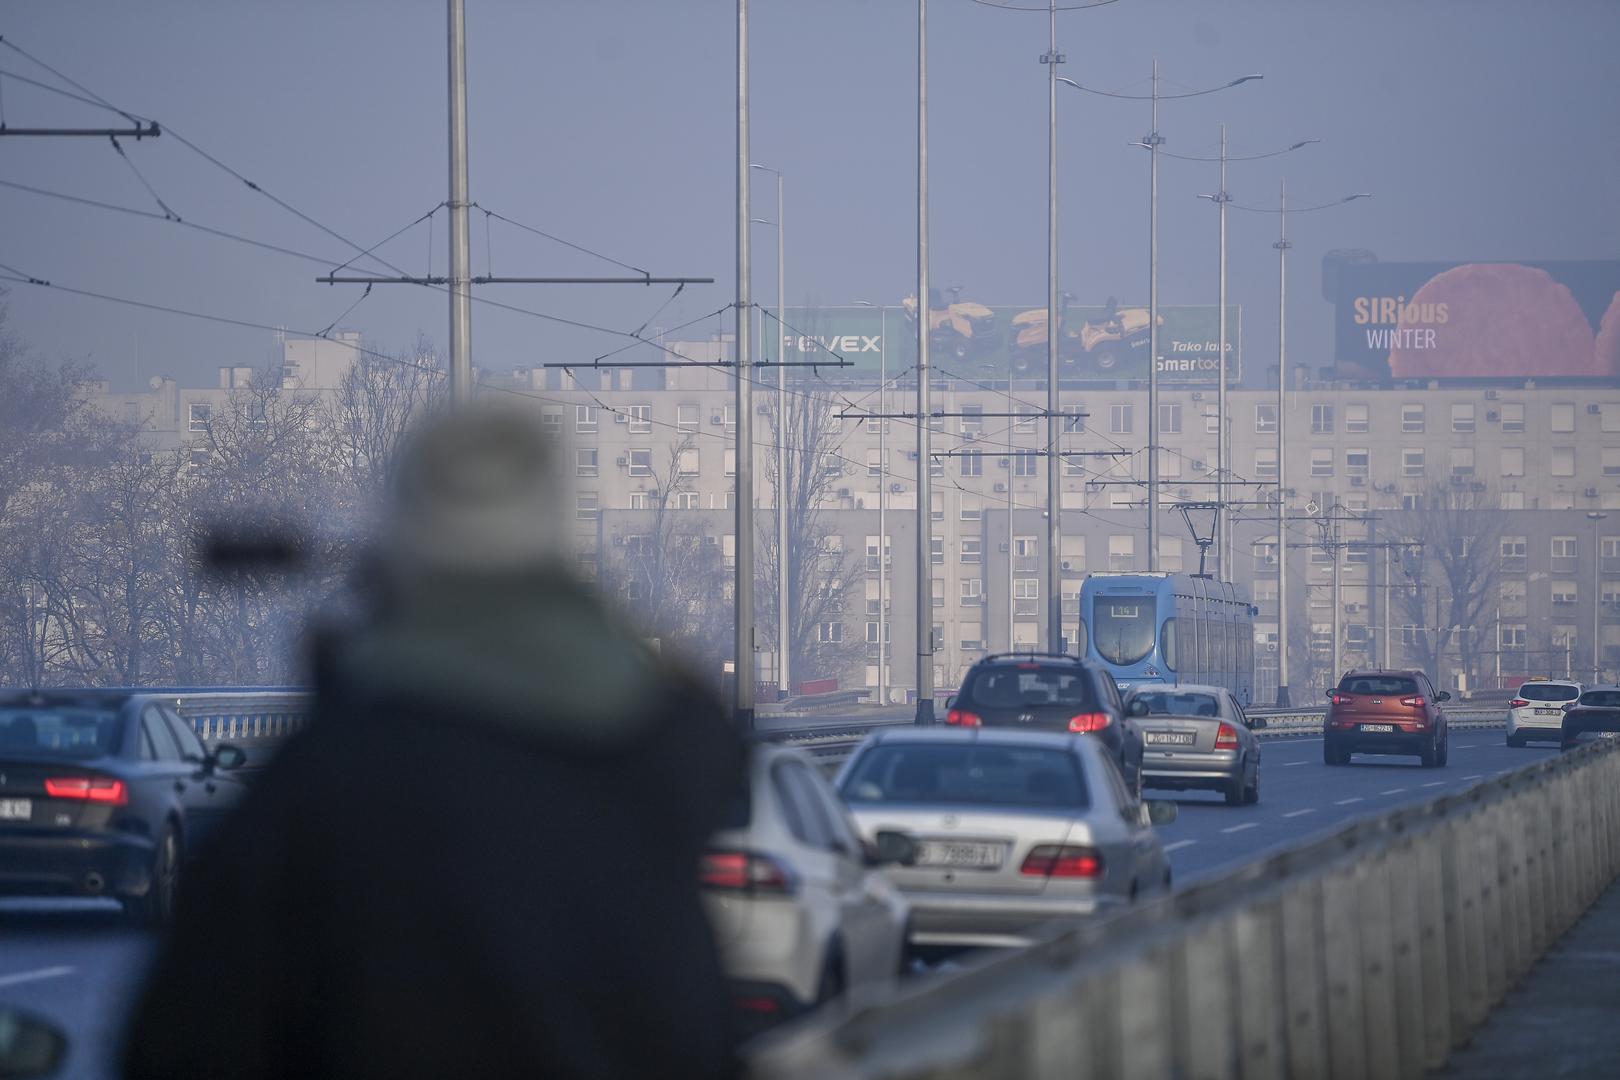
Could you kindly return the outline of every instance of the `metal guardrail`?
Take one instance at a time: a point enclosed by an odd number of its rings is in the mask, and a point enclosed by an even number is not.
[[[887,999],[854,1001],[767,1036],[749,1048],[750,1075],[794,1080],[827,1077],[905,1080],[1045,1076],[1126,1078],[1332,1076],[1415,1077],[1444,1063],[1521,976],[1620,873],[1620,743],[1604,741],[1436,799],[1353,824],[1173,894],[949,975],[901,984]]]

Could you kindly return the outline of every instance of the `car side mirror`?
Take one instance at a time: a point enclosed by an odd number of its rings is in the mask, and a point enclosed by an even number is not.
[[[1179,807],[1175,802],[1162,800],[1154,800],[1146,803],[1146,807],[1150,824],[1157,826],[1170,825],[1178,819]]]
[[[1452,696],[1449,691],[1445,691],[1441,690],[1435,696],[1435,702],[1443,702],[1451,700]]]
[[[957,695],[948,695],[945,705],[947,709],[953,708],[955,706],[957,699]]]
[[[56,1072],[66,1055],[69,1040],[59,1029],[42,1020],[9,1007],[0,1007],[0,1076],[12,1080],[46,1077]]]
[[[216,745],[210,756],[210,763],[215,768],[227,771],[239,769],[246,764],[247,755],[240,747],[228,743]]]
[[[896,865],[907,866],[914,864],[917,856],[917,845],[915,840],[906,833],[890,830],[880,830],[865,846],[867,865],[872,866]]]
[[[1143,699],[1135,699],[1128,703],[1126,710],[1128,716],[1133,717],[1143,717],[1148,716],[1150,711],[1148,703]]]

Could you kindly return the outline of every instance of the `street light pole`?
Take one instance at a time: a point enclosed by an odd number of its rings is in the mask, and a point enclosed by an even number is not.
[[[1063,634],[1058,562],[1061,543],[1061,508],[1060,471],[1058,465],[1060,388],[1059,369],[1061,334],[1059,304],[1058,260],[1057,67],[1066,60],[1058,51],[1056,42],[1057,0],[1049,0],[1049,50],[1041,59],[1048,69],[1048,167],[1047,359],[1047,455],[1047,536],[1045,570],[1048,614],[1047,647],[1052,652],[1065,651]]]
[[[918,0],[917,89],[917,418],[918,482],[916,516],[917,537],[916,610],[917,695],[915,724],[932,726],[934,719],[931,546],[931,445],[930,360],[929,356],[931,313],[929,280],[928,114],[927,99],[927,0]]]
[[[1218,334],[1219,364],[1217,400],[1216,500],[1220,507],[1218,520],[1217,553],[1220,580],[1232,581],[1230,544],[1232,532],[1227,503],[1228,439],[1229,434],[1227,394],[1228,389],[1227,256],[1227,203],[1232,199],[1227,190],[1227,129],[1223,122],[1221,129],[1219,186],[1215,198],[1218,208],[1219,232]]]
[[[775,347],[766,350],[765,357],[775,356],[778,362],[776,388],[777,446],[776,459],[777,591],[777,677],[779,697],[787,695],[791,682],[789,558],[788,467],[792,444],[789,433],[790,423],[786,402],[787,369],[782,348],[785,299],[785,233],[782,171],[752,163],[751,168],[775,174],[776,183],[777,266]]]
[[[734,622],[735,723],[744,734],[753,730],[755,695],[753,660],[755,621],[753,598],[753,513],[754,491],[753,462],[753,356],[752,327],[749,165],[750,133],[748,49],[748,0],[737,0],[737,86],[736,243],[737,247],[735,392],[736,428],[735,511]]]
[[[1279,626],[1279,675],[1276,704],[1280,708],[1290,707],[1289,682],[1289,663],[1287,547],[1285,536],[1285,503],[1286,497],[1285,432],[1287,367],[1286,356],[1286,269],[1288,244],[1286,230],[1287,214],[1285,178],[1281,181],[1279,211],[1280,239],[1272,245],[1279,251],[1279,294],[1278,391],[1276,425],[1276,480],[1277,484],[1276,523],[1279,559],[1278,604]]]
[[[879,448],[878,537],[878,593],[878,705],[887,705],[889,635],[888,630],[888,568],[889,550],[886,525],[887,482],[887,437],[890,420],[886,402],[887,386],[886,363],[886,308],[863,300],[855,300],[856,305],[877,308],[880,318],[880,375],[878,421]]]
[[[450,389],[452,403],[465,405],[471,398],[471,369],[470,354],[471,308],[467,110],[467,93],[464,0],[448,0],[450,198],[448,203],[450,222],[450,270],[448,286],[450,313]]]
[[[1601,643],[1599,639],[1600,629],[1601,591],[1601,553],[1600,524],[1608,515],[1594,510],[1585,515],[1593,524],[1593,558],[1594,562],[1592,604],[1593,615],[1592,633],[1593,683],[1601,682]]]
[[[1158,322],[1158,157],[1160,144],[1164,141],[1158,132],[1159,68],[1156,56],[1152,66],[1151,96],[1152,100],[1150,132],[1144,140],[1150,151],[1150,253],[1147,448],[1147,526],[1148,570],[1153,573],[1159,569],[1158,531],[1159,490],[1158,446],[1159,432],[1158,401],[1158,355],[1159,351]]]

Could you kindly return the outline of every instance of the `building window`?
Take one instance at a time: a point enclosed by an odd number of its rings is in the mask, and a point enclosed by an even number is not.
[[[944,538],[936,536],[931,538],[930,555],[930,561],[932,565],[944,565],[944,551],[945,543]]]
[[[1312,405],[1312,413],[1311,430],[1312,434],[1331,434],[1334,430],[1334,408],[1333,404],[1320,403]]]
[[[594,433],[597,429],[597,418],[595,406],[587,405],[576,405],[576,416],[575,429],[578,434]]]
[[[961,428],[962,434],[977,434],[983,430],[983,406],[976,404],[965,404],[962,407]]]
[[[1401,408],[1402,433],[1422,433],[1425,429],[1425,406],[1420,403],[1404,403]]]
[[[1254,429],[1257,434],[1275,434],[1277,430],[1277,406],[1273,404],[1256,404],[1254,408]]]
[[[693,431],[699,429],[701,418],[701,406],[694,404],[679,404],[677,408],[677,425],[680,430]]]
[[[1159,426],[1161,434],[1180,434],[1182,430],[1182,405],[1174,403],[1159,405]]]
[[[1577,556],[1577,538],[1573,536],[1556,536],[1551,539],[1551,557],[1555,559],[1565,558],[1572,559]]]
[[[729,447],[723,449],[723,472],[726,477],[734,477],[736,474],[736,449]]]
[[[1601,602],[1606,605],[1615,605],[1620,604],[1620,582],[1610,581],[1601,582]]]
[[[1221,419],[1219,412],[1214,409],[1206,409],[1204,414],[1206,434],[1214,435],[1220,433]]]
[[[1574,492],[1555,490],[1547,496],[1548,504],[1547,508],[1551,510],[1573,510],[1575,501]]]
[[[977,521],[982,519],[982,500],[978,495],[964,493],[959,504],[959,518],[963,521]]]
[[[868,477],[880,477],[883,472],[883,464],[880,450],[876,448],[869,448],[866,453],[866,469]]]
[[[1111,487],[1108,492],[1108,509],[1132,509],[1135,505],[1135,496],[1132,490],[1122,487]]]
[[[1609,560],[1615,560],[1620,559],[1620,536],[1602,536],[1601,541],[1600,551],[1602,559]]]
[[[543,434],[554,437],[561,435],[563,423],[563,415],[561,409],[554,407],[543,407],[541,414],[541,422]]]
[[[677,465],[677,475],[685,477],[697,476],[700,472],[700,455],[698,450],[694,448],[680,449]]]
[[[932,578],[931,583],[931,606],[935,608],[943,608],[945,604],[945,582],[939,578]],[[934,639],[937,643],[943,638],[936,626],[934,633]]]
[[[1527,614],[1527,583],[1522,579],[1504,580],[1500,583],[1499,598],[1503,615],[1523,617]]]
[[[1077,434],[1084,433],[1086,429],[1083,406],[1074,406],[1062,415],[1062,429],[1065,434]]]
[[[1278,471],[1277,466],[1277,450],[1273,447],[1255,449],[1254,458],[1254,476],[1258,479],[1276,479]]]
[[[1134,569],[1135,559],[1135,537],[1131,534],[1114,534],[1109,536],[1108,550],[1109,556],[1109,570],[1114,571],[1126,571]]]
[[[1503,510],[1521,510],[1525,509],[1524,495],[1523,491],[1504,491],[1499,493],[1499,508]]]
[[[1181,475],[1181,469],[1182,457],[1180,453],[1170,448],[1160,447],[1158,451],[1159,475],[1162,479],[1178,479]]]
[[[649,509],[649,504],[648,493],[642,491],[630,492],[629,501],[629,509],[636,511],[643,511]]]
[[[1060,537],[1060,562],[1061,570],[1065,572],[1080,573],[1085,570],[1085,537],[1065,534]]]
[[[1552,447],[1550,455],[1550,475],[1556,477],[1572,477],[1575,473],[1575,452],[1573,447]]]
[[[1370,549],[1366,543],[1351,541],[1345,548],[1345,565],[1366,565],[1370,560]]]
[[[960,580],[960,593],[961,603],[965,606],[980,606],[983,601],[983,579],[971,578]]]
[[[1275,536],[1268,536],[1255,541],[1251,546],[1255,572],[1271,572],[1277,569],[1278,561],[1277,542]]]
[[[1602,471],[1604,476],[1615,476],[1620,475],[1620,447],[1603,447],[1601,453]]]
[[[635,404],[628,406],[627,411],[629,418],[629,433],[634,434],[647,434],[651,432],[651,412],[652,408],[650,404]]]
[[[1014,590],[1015,614],[1032,615],[1039,613],[1039,578],[1014,578]]]
[[[734,433],[736,429],[736,425],[735,408],[733,404],[726,404],[723,406],[722,417],[723,427],[726,433]]]
[[[1555,605],[1573,605],[1577,603],[1577,590],[1575,581],[1558,579],[1551,582],[1551,602]]]
[[[672,505],[675,509],[696,510],[701,509],[701,495],[697,492],[675,493]],[[734,503],[734,492],[729,490],[714,497],[711,504],[712,508],[727,510],[732,510]]]
[[[599,451],[595,449],[578,449],[576,453],[576,475],[583,477],[593,477],[598,475],[598,457]]]
[[[1184,567],[1184,546],[1182,538],[1174,536],[1168,536],[1161,534],[1157,539],[1159,554],[1159,566],[1161,570],[1169,572],[1181,572]]]
[[[1450,452],[1451,474],[1455,476],[1472,476],[1475,471],[1475,451],[1473,447],[1451,447]]]
[[[1018,414],[1014,423],[1014,431],[1021,433],[1033,433],[1036,429],[1036,410],[1027,406],[1021,406],[1016,410]]]
[[[930,494],[930,516],[933,521],[943,521],[945,517],[945,504],[943,492],[933,490]]]
[[[1524,650],[1527,646],[1527,627],[1522,624],[1504,624],[1500,627],[1499,638],[1499,648],[1505,650]]]
[[[1366,448],[1346,448],[1345,455],[1346,472],[1348,476],[1368,476],[1370,471],[1370,450]]]
[[[1525,536],[1503,536],[1500,540],[1499,551],[1504,570],[1523,569],[1523,564],[1527,560],[1528,542]]]
[[[1523,403],[1503,403],[1501,407],[1501,429],[1504,433],[1525,432],[1525,407]]]
[[[1017,450],[1014,455],[1014,475],[1020,477],[1032,477],[1037,475],[1037,453],[1032,450]]]
[[[188,429],[192,432],[205,432],[210,429],[212,406],[208,403],[190,403],[188,407]]]
[[[1350,404],[1345,406],[1345,430],[1349,433],[1366,433],[1369,429],[1369,407],[1365,404]]]
[[[1063,464],[1063,475],[1067,477],[1081,477],[1085,475],[1084,458],[1072,451],[1061,455]]]
[[[1576,406],[1572,403],[1554,403],[1550,409],[1550,430],[1555,433],[1572,433],[1575,429],[1575,414]]]
[[[983,453],[976,450],[964,451],[959,459],[960,465],[960,474],[964,477],[980,477],[983,473]]]
[[[736,538],[734,534],[726,534],[721,537],[722,562],[725,569],[736,569]]]
[[[818,642],[825,644],[841,643],[843,639],[844,625],[839,622],[826,622],[818,625]]]
[[[1320,447],[1311,449],[1310,466],[1310,475],[1314,477],[1330,477],[1334,475],[1334,450],[1330,447]]]
[[[1408,447],[1402,449],[1402,475],[1408,477],[1420,477],[1425,474],[1426,454],[1425,448],[1420,447],[1414,448]]]
[[[979,564],[982,560],[982,539],[978,537],[961,537],[958,542],[959,550],[959,561],[963,564]]]
[[[1475,406],[1471,403],[1453,403],[1450,408],[1451,420],[1451,430],[1455,433],[1471,433],[1475,431]]]
[[[595,493],[578,493],[576,497],[576,518],[583,520],[595,520],[599,515],[599,496]]]
[[[650,448],[633,448],[628,451],[627,463],[629,476],[648,476],[652,475],[651,458],[652,452]]]
[[[1128,434],[1132,433],[1134,421],[1134,405],[1116,403],[1111,406],[1110,415],[1111,423],[1110,428],[1111,434]]]
[[[876,573],[880,570],[879,559],[879,537],[875,535],[867,535],[865,539],[866,555],[866,570],[870,573]],[[892,538],[885,536],[883,540],[883,552],[886,566],[892,566]]]
[[[1610,433],[1620,432],[1620,404],[1612,403],[1604,403],[1599,405],[1601,432]]]
[[[1525,466],[1524,447],[1503,447],[1500,452],[1500,469],[1502,477],[1523,477]]]

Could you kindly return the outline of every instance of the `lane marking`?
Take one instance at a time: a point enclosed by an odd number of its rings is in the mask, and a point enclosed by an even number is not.
[[[1483,778],[1483,774],[1474,774],[1462,778],[1465,780],[1477,780]]]
[[[1197,844],[1197,840],[1188,839],[1175,842],[1164,846],[1163,850],[1166,854]]]
[[[1379,794],[1384,795],[1392,795],[1401,793],[1407,790],[1406,788],[1396,788],[1384,791]]]
[[[1444,785],[1445,781],[1435,781],[1422,784],[1421,787],[1426,788],[1430,788]]]
[[[1304,765],[1309,763],[1304,761],[1296,761],[1292,762],[1284,763],[1284,767],[1291,767]]]
[[[1343,800],[1337,801],[1334,805],[1342,806],[1357,803],[1364,800],[1362,797],[1353,797]]]
[[[1285,813],[1281,816],[1285,818],[1292,818],[1308,814],[1315,812],[1314,808],[1307,808]]]
[[[0,977],[0,987],[7,987],[35,981],[70,975],[75,969],[69,966],[54,966]]]
[[[1240,832],[1249,829],[1257,827],[1257,823],[1249,822],[1222,829],[1222,833],[1228,834]]]
[[[1476,744],[1460,744],[1455,748],[1460,749],[1468,749],[1475,748]]]

